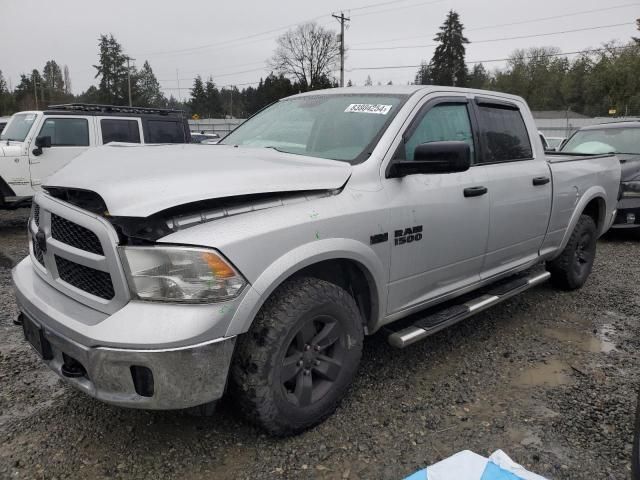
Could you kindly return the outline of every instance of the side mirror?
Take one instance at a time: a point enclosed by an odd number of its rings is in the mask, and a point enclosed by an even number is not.
[[[36,137],[35,142],[36,148],[31,152],[35,155],[38,156],[42,154],[43,152],[42,148],[51,148],[51,136],[40,136]]]
[[[471,165],[471,151],[468,143],[460,141],[437,141],[418,145],[414,150],[414,161],[402,161],[394,162],[390,167],[388,178],[398,178],[414,174],[454,173],[468,170]]]

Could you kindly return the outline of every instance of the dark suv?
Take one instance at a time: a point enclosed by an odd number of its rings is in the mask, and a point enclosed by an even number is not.
[[[562,147],[561,152],[590,153],[597,154],[615,152],[620,160],[622,169],[620,199],[618,204],[616,218],[612,228],[632,229],[640,235],[640,120],[632,120],[600,124],[584,127],[573,134]]]

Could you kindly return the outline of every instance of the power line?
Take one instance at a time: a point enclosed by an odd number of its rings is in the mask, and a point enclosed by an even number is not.
[[[168,55],[192,52],[219,46],[223,46],[240,41],[259,37],[297,26],[303,23],[312,22],[327,16],[326,14],[324,15],[320,15],[310,19],[283,26],[269,30],[256,33],[253,34],[219,42],[215,42],[194,47],[190,47],[181,49],[152,52],[144,54],[138,54],[145,56],[155,56]]]
[[[405,2],[410,0],[390,0],[392,1],[387,1],[373,4],[363,5],[365,6],[356,7],[348,9],[347,10],[351,12],[365,9],[374,8],[380,6]]]
[[[615,24],[589,27],[553,32],[538,34],[525,35],[481,40],[471,41],[470,44],[486,43],[511,40],[532,38],[564,34],[587,31],[608,28],[631,25],[635,25],[635,21]],[[389,50],[401,49],[422,48],[438,46],[437,42],[436,44],[410,45],[383,47],[378,47],[360,48],[350,49],[353,51],[366,51]]]
[[[591,49],[567,52],[563,52],[550,54],[535,55],[523,56],[528,59],[546,57],[556,57],[576,54],[591,53],[613,50],[624,49],[629,47],[623,46],[615,47]],[[421,65],[395,65],[391,66],[356,67],[346,71],[348,72],[366,70],[380,70],[393,69],[416,68],[423,66]],[[512,56],[507,58],[465,61],[466,64],[487,63],[493,63],[511,60]]]
[[[394,11],[411,8],[439,3],[446,1],[447,0],[429,0],[431,1],[421,2],[416,4],[401,6],[387,9],[372,11],[374,12],[367,12],[360,14],[355,15],[359,18],[365,16],[372,15]]]
[[[638,2],[615,6],[589,10],[577,12],[573,12],[564,14],[534,19],[523,21],[506,23],[473,28],[474,29],[466,29],[467,32],[493,28],[505,26],[520,25],[528,23],[560,18],[571,17],[577,15],[605,11],[633,6],[638,7]]]
[[[254,82],[249,82],[229,84],[217,86],[215,87],[221,89],[232,87],[235,87],[253,85],[261,83],[258,81],[252,81]],[[180,91],[185,90],[192,90],[192,87],[160,87],[164,90],[176,90]]]
[[[581,11],[539,18],[501,24],[487,26],[483,26],[469,29],[465,29],[466,32],[475,31],[505,26],[520,25],[542,21],[566,17],[611,10],[625,8],[633,6],[637,7],[638,3],[629,3],[631,4],[626,4],[602,8]],[[419,35],[421,36],[403,37],[399,37],[390,39],[373,41],[374,42],[362,42],[351,44],[354,45],[366,45],[404,40],[409,40],[423,38],[431,38],[433,35]]]
[[[213,78],[215,78],[235,75],[240,74],[266,70],[264,66],[263,68],[259,68],[240,71],[233,72],[229,72],[213,75],[210,76]],[[173,81],[191,81],[195,80],[198,76],[194,77],[187,78],[169,79],[163,79],[157,80],[162,82]]]

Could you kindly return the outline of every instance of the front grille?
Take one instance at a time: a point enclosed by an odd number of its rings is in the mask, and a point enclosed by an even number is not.
[[[52,213],[51,216],[51,236],[55,239],[74,247],[82,250],[100,255],[105,255],[99,239],[94,233],[86,228]]]
[[[44,261],[44,257],[43,253],[35,239],[32,238],[33,251],[36,258],[39,263],[44,266],[45,265]]]
[[[84,266],[70,261],[55,255],[55,261],[60,279],[69,284],[79,289],[87,292],[95,296],[108,300],[114,299],[115,293],[111,277],[109,273]]]
[[[40,222],[40,207],[38,204],[34,204],[33,213],[34,223],[35,221],[36,226],[39,226]]]

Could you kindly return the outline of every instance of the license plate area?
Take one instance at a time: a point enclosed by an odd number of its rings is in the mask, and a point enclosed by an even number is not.
[[[35,324],[28,316],[23,314],[23,321],[22,325],[25,338],[32,346],[41,357],[45,360],[49,360],[53,358],[53,356],[50,343],[46,339],[43,334],[42,329]]]

